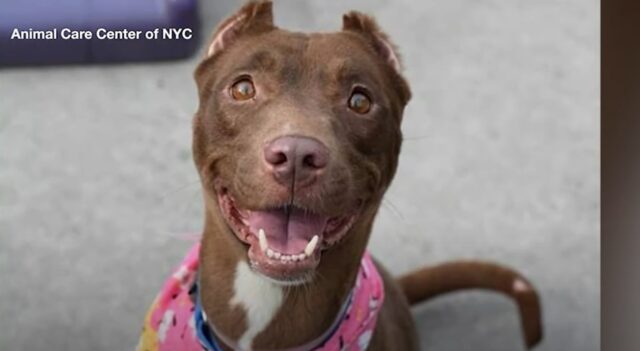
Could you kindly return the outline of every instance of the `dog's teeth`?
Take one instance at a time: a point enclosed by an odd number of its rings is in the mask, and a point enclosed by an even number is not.
[[[298,260],[302,261],[303,260],[307,257],[307,255],[303,253],[298,255]]]
[[[263,252],[267,250],[268,248],[268,242],[266,236],[266,235],[263,229],[259,229],[258,234],[259,243],[260,247]]]
[[[319,238],[316,234],[309,242],[305,248],[304,250],[304,254],[308,255],[306,256],[311,256],[315,249],[319,240]]]
[[[273,256],[275,257],[273,258],[279,259],[281,257],[281,253],[280,253],[276,251],[275,251]]]
[[[266,255],[270,258],[273,258],[275,256],[275,252],[273,250],[269,249],[268,248],[266,252],[268,254]]]

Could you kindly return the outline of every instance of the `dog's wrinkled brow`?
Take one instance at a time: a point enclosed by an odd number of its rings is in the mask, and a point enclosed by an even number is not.
[[[329,64],[330,69],[329,72],[333,80],[345,84],[349,84],[362,83],[372,87],[380,87],[380,81],[376,77],[371,74],[371,68],[362,65],[351,59],[347,58],[345,59],[341,59]]]
[[[247,56],[239,65],[235,72],[254,72],[259,71],[263,72],[274,73],[280,79],[280,83],[287,86],[293,85],[300,80],[300,76],[301,72],[298,61],[292,56],[287,56],[284,54],[277,52],[274,53],[275,49],[273,51],[263,50],[257,51]],[[290,48],[285,48],[286,51],[293,52]]]
[[[258,70],[267,71],[272,71],[276,69],[276,61],[272,53],[266,50],[262,50],[254,53],[249,56],[244,60],[243,60],[238,69],[240,71],[254,71]]]

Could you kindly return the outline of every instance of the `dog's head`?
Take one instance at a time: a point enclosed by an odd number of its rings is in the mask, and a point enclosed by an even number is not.
[[[371,221],[384,193],[395,172],[402,139],[400,128],[403,110],[410,97],[409,87],[401,75],[399,60],[393,45],[370,17],[356,12],[344,14],[342,31],[328,34],[305,34],[286,31],[274,27],[271,2],[251,2],[219,26],[195,75],[199,91],[199,107],[194,119],[194,157],[204,188],[208,216],[229,234],[238,250],[257,272],[278,281],[292,284],[309,278],[320,263],[324,252],[341,243],[348,235],[368,235],[354,233],[353,227],[362,221]]]

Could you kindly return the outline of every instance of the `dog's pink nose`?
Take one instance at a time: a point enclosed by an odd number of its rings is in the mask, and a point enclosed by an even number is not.
[[[327,147],[320,142],[314,139],[306,137],[290,136],[286,136],[275,139],[264,148],[264,157],[272,172],[276,180],[284,185],[290,185],[294,177],[297,184],[306,183],[313,180],[327,165],[329,160],[329,153]]]

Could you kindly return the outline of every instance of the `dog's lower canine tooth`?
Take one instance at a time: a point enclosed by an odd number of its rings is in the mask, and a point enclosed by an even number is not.
[[[268,242],[266,236],[266,235],[263,229],[259,229],[258,234],[259,244],[262,251],[265,252],[268,248]]]
[[[266,250],[267,255],[269,258],[273,258],[275,254],[273,250],[269,249]]]
[[[311,256],[315,249],[319,240],[319,239],[318,235],[315,235],[309,242],[305,248],[304,250],[304,254],[308,255],[306,256]]]

